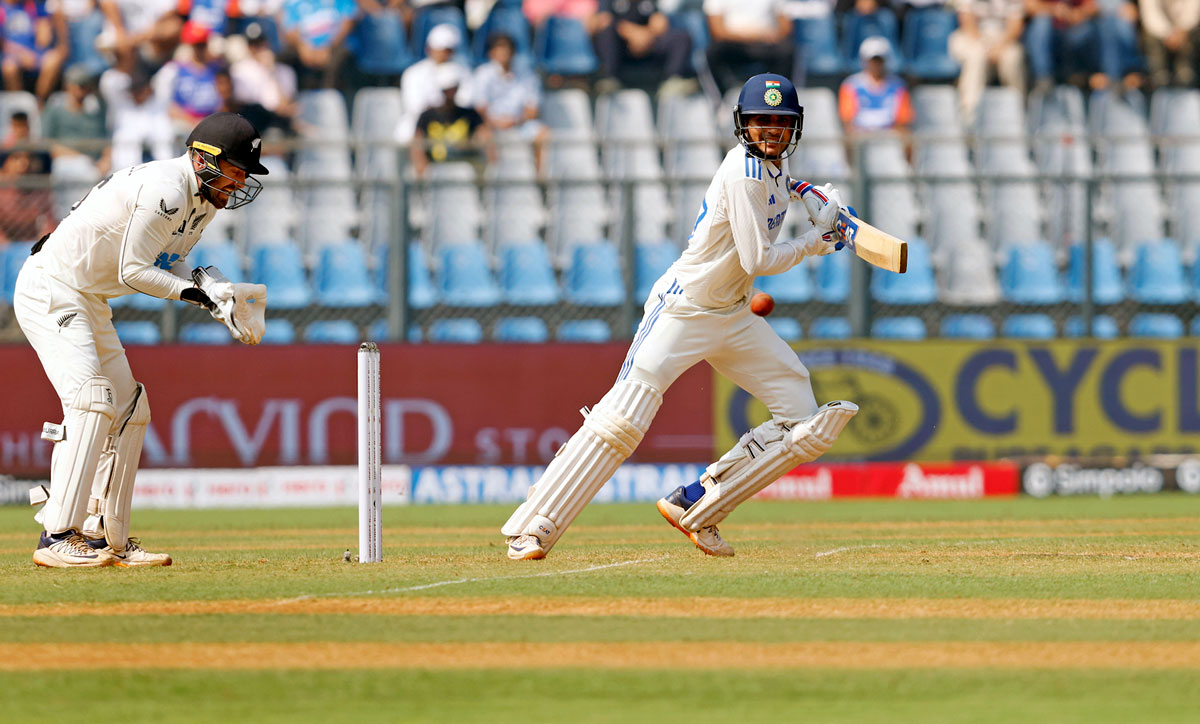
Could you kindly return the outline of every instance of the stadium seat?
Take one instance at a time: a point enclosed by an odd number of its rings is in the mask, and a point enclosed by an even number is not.
[[[416,11],[412,21],[411,36],[411,48],[416,60],[424,58],[426,51],[426,39],[431,29],[437,25],[448,24],[457,27],[463,41],[455,51],[460,54],[467,51],[466,41],[470,36],[463,11],[458,6],[437,4],[439,5],[425,5]]]
[[[381,318],[371,323],[368,329],[368,339],[371,341],[381,342],[390,341],[389,323],[386,318]],[[423,334],[420,326],[415,323],[410,323],[406,336],[401,339],[411,343],[419,343],[423,341]]]
[[[920,238],[910,237],[908,245],[908,265],[905,275],[885,272],[873,272],[870,287],[873,298],[882,303],[896,305],[909,305],[930,304],[937,300],[937,287],[928,245]]]
[[[324,140],[343,140],[349,137],[349,122],[345,98],[339,90],[331,88],[301,91],[296,98],[299,109],[299,119],[317,130],[315,137]]]
[[[431,325],[429,331],[429,341],[436,343],[476,344],[483,341],[483,329],[479,322],[474,319],[466,318],[436,319]]]
[[[815,339],[848,339],[853,336],[851,323],[846,318],[826,317],[819,317],[814,320],[810,326],[810,338]]]
[[[1056,266],[1054,249],[1047,243],[1039,242],[1026,245],[1015,245],[1009,248],[1008,257],[1001,271],[1001,288],[1006,300],[1019,304],[1035,305],[1042,304],[1055,304],[1061,302],[1064,296]]]
[[[188,264],[191,268],[202,266],[216,266],[232,282],[247,282],[243,267],[242,257],[233,242],[229,241],[211,242],[203,240],[192,249],[187,258]]]
[[[1094,315],[1091,337],[1102,339],[1114,339],[1120,336],[1119,328],[1115,320],[1110,315]],[[1065,321],[1063,332],[1065,337],[1072,338],[1079,338],[1085,336],[1083,320],[1081,316],[1076,315],[1069,318]]]
[[[926,81],[950,81],[957,78],[960,70],[958,62],[951,57],[948,50],[948,39],[959,23],[953,9],[932,7],[914,8],[904,16],[902,43],[905,59],[904,69],[909,74]]]
[[[110,299],[109,306],[115,309],[125,308],[142,311],[158,311],[162,309],[166,306],[166,300],[161,298],[142,293],[135,293],[137,292]]]
[[[846,65],[838,49],[838,36],[835,16],[832,11],[821,17],[797,18],[792,20],[793,40],[798,51],[802,53],[804,73],[808,76],[835,76],[845,73]]]
[[[1186,331],[1183,321],[1177,316],[1172,314],[1150,313],[1136,314],[1130,321],[1129,332],[1131,337],[1174,339],[1182,337]]]
[[[355,59],[358,69],[364,73],[373,75],[398,76],[410,65],[414,62],[409,46],[403,20],[398,12],[384,11],[361,14],[354,32],[357,42]]]
[[[158,324],[150,321],[142,320],[138,321],[119,321],[113,323],[121,343],[128,346],[139,345],[155,345],[161,343],[161,331]]]
[[[16,282],[17,277],[23,265],[30,255],[34,242],[14,242],[0,247],[0,300],[7,304],[11,305],[13,301]]]
[[[410,242],[408,246],[408,265],[409,305],[416,309],[427,309],[436,303],[438,294],[426,256],[420,244],[416,242]],[[390,245],[379,249],[373,278],[377,302],[386,305],[390,299],[389,268],[391,249]]]
[[[263,344],[293,344],[296,340],[296,333],[294,325],[289,321],[285,319],[276,318],[266,320],[264,333],[261,342]]]
[[[445,305],[457,307],[483,307],[495,305],[501,301],[501,293],[490,269],[487,253],[479,242],[446,246],[439,252],[439,295]]]
[[[1135,252],[1135,260],[1130,272],[1130,297],[1136,301],[1148,304],[1179,304],[1188,301],[1192,296],[1192,291],[1189,287],[1179,247],[1173,241],[1164,239],[1139,245]]]
[[[472,53],[475,64],[479,65],[487,62],[487,41],[494,33],[503,33],[512,38],[515,45],[515,54],[514,63],[532,63],[532,59],[529,24],[519,7],[504,6],[498,3],[492,8],[483,24],[475,31],[472,42]]]
[[[874,320],[871,326],[871,336],[875,338],[911,341],[924,340],[927,335],[926,325],[920,318],[911,316],[881,318]]]
[[[28,116],[31,135],[34,139],[42,136],[40,106],[37,99],[32,93],[22,90],[0,92],[0,138],[7,137],[11,129],[11,116],[17,112],[25,112]]]
[[[800,303],[810,301],[813,297],[815,292],[810,265],[806,263],[801,263],[780,274],[757,277],[755,281],[755,287],[762,291],[771,295],[777,303]]]
[[[574,18],[554,15],[548,17],[536,34],[534,54],[538,66],[544,74],[574,76],[591,74],[598,68],[598,62],[594,53],[591,40],[582,22]]]
[[[233,341],[230,331],[222,324],[214,322],[184,324],[179,334],[178,338],[181,343],[205,345],[225,345]]]
[[[611,330],[607,322],[597,319],[588,319],[586,320],[571,320],[560,323],[556,333],[556,339],[561,342],[574,342],[603,343],[611,340]]]
[[[362,341],[358,327],[353,321],[343,319],[325,320],[310,322],[304,329],[304,339],[305,343],[322,344],[356,344]]]
[[[949,257],[939,277],[939,298],[945,303],[962,305],[993,304],[1001,300],[1001,292],[993,264],[991,251],[983,241],[971,236],[967,236],[951,246],[947,253]]]
[[[526,242],[507,244],[500,248],[500,284],[504,299],[507,303],[517,305],[550,305],[559,301],[560,293],[545,245],[539,239]]]
[[[305,272],[302,255],[298,247],[290,243],[259,245],[252,250],[252,277],[257,283],[265,284],[268,288],[268,298],[270,306],[277,309],[293,309],[308,306],[312,300],[312,293]]]
[[[816,299],[823,302],[832,303],[843,303],[847,301],[850,291],[850,267],[852,255],[848,253],[836,253],[815,258]]]
[[[863,15],[852,9],[843,16],[842,33],[842,51],[844,67],[848,73],[863,69],[858,53],[862,42],[867,38],[880,35],[889,41],[892,51],[888,61],[888,70],[893,73],[900,73],[905,70],[899,48],[898,24],[894,12],[886,7],[880,7],[874,13]]]
[[[640,302],[647,299],[654,284],[680,256],[680,249],[671,241],[662,241],[657,243],[637,244],[635,248],[635,293],[636,301]]]
[[[1002,323],[1001,330],[1004,337],[1011,338],[1036,339],[1054,339],[1057,335],[1057,330],[1055,322],[1048,314],[1018,314],[1006,317]]]
[[[989,340],[996,337],[996,326],[988,316],[981,314],[956,314],[947,316],[941,321],[940,336],[945,338],[983,340]]]
[[[803,338],[802,328],[800,322],[794,318],[788,317],[768,316],[767,321],[774,331],[785,341],[792,341],[799,340]]]
[[[914,113],[914,129],[921,132],[941,134],[942,138],[949,136],[956,137],[962,134],[961,120],[959,114],[959,101],[956,87],[951,85],[921,85],[912,90],[912,102]]]
[[[566,271],[566,300],[573,304],[595,306],[617,306],[625,299],[624,282],[622,278],[619,254],[614,244],[610,242],[596,242],[588,244],[578,244],[572,249],[570,265]]]
[[[1094,241],[1093,254],[1092,291],[1094,304],[1112,304],[1121,301],[1125,294],[1116,248],[1109,239],[1098,239]],[[1085,300],[1085,284],[1084,280],[1086,248],[1084,241],[1071,245],[1069,252],[1069,263],[1066,280],[1067,301],[1079,303]]]
[[[501,319],[496,323],[494,331],[494,340],[501,342],[542,343],[549,339],[549,333],[546,323],[539,317],[507,317]]]
[[[314,271],[314,283],[317,301],[323,306],[336,307],[361,307],[371,305],[376,300],[376,293],[371,283],[366,256],[361,246],[352,240],[328,245],[319,248],[317,266]]]

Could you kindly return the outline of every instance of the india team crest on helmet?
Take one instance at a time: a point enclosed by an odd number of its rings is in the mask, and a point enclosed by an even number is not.
[[[768,88],[764,94],[764,102],[768,105],[774,107],[779,106],[782,102],[783,98],[782,94],[778,88]]]

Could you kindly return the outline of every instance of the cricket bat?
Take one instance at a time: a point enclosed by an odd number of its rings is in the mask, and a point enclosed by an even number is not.
[[[865,261],[880,268],[897,273],[905,273],[907,268],[907,242],[880,230],[855,216],[853,207],[841,209],[833,231],[838,235],[840,242]],[[807,193],[814,193],[824,198],[819,189],[815,189],[810,183],[788,178],[788,184],[793,200],[802,200]]]

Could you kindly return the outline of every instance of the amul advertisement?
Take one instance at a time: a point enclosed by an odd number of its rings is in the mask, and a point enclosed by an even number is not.
[[[1200,446],[1200,345],[1195,341],[1062,341],[1041,343],[999,341],[985,344],[949,341],[909,343],[856,342],[795,345],[798,354],[809,370],[818,402],[849,399],[861,408],[827,458],[870,461],[921,460],[984,460],[1027,455],[1055,455],[1092,457],[1135,456],[1152,453],[1194,453]],[[768,418],[767,408],[720,376],[714,375],[715,452],[728,449],[742,432]]]

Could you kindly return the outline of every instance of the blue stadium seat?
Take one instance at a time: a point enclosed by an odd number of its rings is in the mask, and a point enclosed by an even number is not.
[[[305,272],[303,259],[299,248],[290,242],[280,244],[267,244],[256,247],[251,253],[253,270],[252,277],[258,283],[265,284],[268,288],[269,306],[278,309],[293,309],[308,306],[312,300],[312,294]]]
[[[598,242],[577,245],[572,249],[571,261],[566,273],[566,300],[574,304],[596,306],[615,306],[620,304],[625,296],[618,251],[611,242]]]
[[[535,40],[535,57],[539,68],[546,74],[570,76],[590,74],[598,68],[598,62],[593,50],[592,42],[582,22],[574,18],[557,16],[550,16],[537,32]]]
[[[479,242],[443,246],[440,251],[439,294],[445,305],[460,307],[484,307],[498,304],[501,300],[501,293],[490,269],[487,253]]]
[[[11,305],[13,301],[16,280],[21,268],[30,255],[33,242],[14,242],[0,248],[0,300]]]
[[[608,324],[602,320],[594,319],[574,320],[566,321],[560,324],[556,333],[556,340],[563,342],[576,342],[599,343],[608,342],[611,338],[611,330]]]
[[[804,71],[808,76],[829,76],[843,74],[845,65],[837,46],[838,36],[835,16],[831,13],[825,16],[813,18],[797,18],[792,21],[794,43],[803,55]]]
[[[109,302],[110,308],[125,308],[143,311],[157,311],[162,309],[167,304],[165,299],[141,293],[133,293],[111,299]]]
[[[477,344],[483,340],[483,330],[479,322],[474,319],[464,318],[437,319],[430,325],[429,336],[429,342],[442,343]]]
[[[356,344],[362,341],[358,327],[353,321],[343,319],[325,320],[310,322],[304,329],[304,341],[308,343],[321,344]]]
[[[948,53],[948,39],[957,26],[957,16],[953,10],[940,7],[921,8],[912,8],[905,14],[902,40],[906,72],[926,81],[949,81],[957,78],[960,70],[959,64]]]
[[[214,322],[207,322],[203,323],[194,323],[183,326],[178,337],[179,341],[186,344],[217,345],[229,344],[233,341],[230,331],[222,324]]]
[[[850,291],[850,266],[853,255],[847,251],[814,258],[816,272],[815,276],[817,285],[816,294],[817,300],[829,303],[844,303],[848,299]]]
[[[408,247],[408,266],[409,304],[414,309],[426,309],[433,306],[437,300],[437,291],[425,252],[418,242],[411,242]],[[387,304],[390,297],[388,278],[391,249],[390,243],[379,248],[376,255],[376,266],[373,277],[378,303]]]
[[[355,59],[359,70],[367,74],[380,75],[399,75],[414,62],[403,22],[399,12],[386,12],[362,13],[354,32],[356,42]]]
[[[803,339],[803,334],[801,324],[795,318],[770,316],[767,321],[774,331],[785,341],[793,341]]]
[[[516,47],[516,58],[523,58],[527,62],[532,62],[530,25],[519,7],[508,7],[497,3],[489,13],[486,20],[475,32],[472,44],[472,51],[476,65],[485,63],[488,59],[486,54],[487,40],[493,33],[503,33],[512,38]]]
[[[517,305],[550,305],[559,301],[560,293],[546,247],[539,239],[526,242],[507,244],[500,249],[500,285],[506,302]]]
[[[874,36],[882,36],[888,40],[892,48],[892,53],[888,61],[889,72],[898,74],[904,70],[899,49],[898,24],[894,12],[886,7],[881,7],[875,12],[864,16],[853,10],[846,13],[843,21],[842,44],[843,61],[848,73],[863,69],[858,54],[859,47],[866,38]]]
[[[1152,338],[1175,339],[1183,336],[1185,329],[1183,321],[1177,316],[1172,314],[1150,313],[1136,314],[1130,321],[1129,334],[1133,337]]]
[[[777,303],[800,303],[810,301],[813,297],[815,292],[810,265],[805,263],[801,263],[780,274],[758,277],[755,282],[755,286],[760,290],[771,295]]]
[[[1192,293],[1188,283],[1179,246],[1170,240],[1141,243],[1136,249],[1134,262],[1130,272],[1130,297],[1136,301],[1151,304],[1179,304],[1191,299]]]
[[[828,317],[821,317],[815,319],[810,326],[810,338],[815,339],[848,339],[853,336],[851,323],[846,318]]]
[[[881,271],[873,272],[870,286],[872,295],[876,300],[885,304],[904,305],[931,304],[937,300],[937,287],[929,247],[922,239],[914,238],[908,244],[908,266],[905,274],[898,274]]]
[[[318,253],[318,260],[314,275],[317,301],[322,305],[336,307],[361,307],[371,305],[376,300],[376,293],[372,286],[365,253],[360,245],[353,240],[322,246]]]
[[[546,323],[538,317],[507,317],[501,319],[495,324],[494,337],[496,341],[507,342],[538,343],[546,342],[550,337]]]
[[[1095,315],[1093,318],[1092,337],[1100,339],[1114,339],[1120,336],[1119,328],[1115,320],[1110,315]],[[1064,336],[1070,338],[1079,338],[1085,336],[1082,316],[1072,316],[1066,320],[1063,332]]]
[[[276,318],[266,320],[264,333],[261,343],[266,344],[293,344],[296,340],[296,333],[294,325],[289,321],[285,319]]]
[[[635,296],[637,301],[641,302],[647,299],[654,284],[679,257],[681,251],[673,242],[664,241],[657,243],[638,244],[635,249]]]
[[[981,314],[956,314],[946,316],[942,321],[940,329],[940,335],[945,338],[987,340],[995,338],[996,334],[996,326],[988,316]]]
[[[437,25],[449,24],[458,28],[463,42],[457,49],[456,53],[463,53],[467,51],[466,42],[470,37],[463,12],[460,8],[452,5],[436,5],[425,7],[416,11],[412,24],[411,50],[415,61],[425,57],[426,49],[426,39],[430,30]]]
[[[372,323],[368,329],[368,340],[377,342],[388,341],[389,337],[389,324],[387,318],[381,318]],[[419,343],[423,341],[423,334],[420,326],[415,323],[410,323],[406,337],[407,341],[411,343]]]
[[[1006,300],[1019,304],[1053,304],[1062,302],[1064,295],[1057,271],[1054,248],[1045,242],[1037,242],[1029,244],[1010,246],[1007,260],[1001,271],[1001,289]]]
[[[1006,317],[1002,324],[1001,330],[1004,337],[1011,338],[1036,339],[1053,339],[1058,335],[1054,320],[1046,314],[1019,314]]]
[[[927,334],[926,325],[920,318],[912,316],[894,317],[876,319],[871,326],[871,336],[875,338],[913,341],[926,339]]]
[[[1093,262],[1093,301],[1099,304],[1111,304],[1119,302],[1124,298],[1125,292],[1116,247],[1109,239],[1098,239],[1094,241]],[[1078,303],[1084,301],[1085,246],[1083,241],[1070,246],[1066,283],[1067,300]]]
[[[187,258],[188,265],[192,268],[203,266],[216,266],[231,282],[248,282],[244,272],[242,257],[232,241],[223,241],[211,242],[202,240],[197,246],[192,249]]]
[[[144,321],[120,321],[114,322],[114,327],[121,342],[125,345],[155,345],[161,343],[161,330],[156,322]]]

